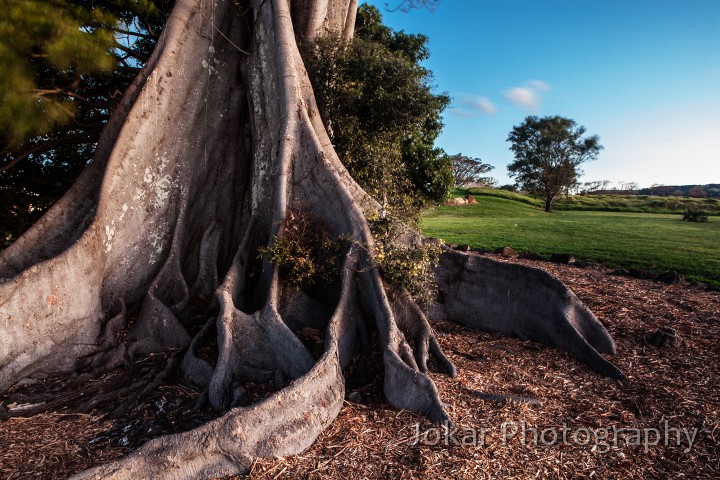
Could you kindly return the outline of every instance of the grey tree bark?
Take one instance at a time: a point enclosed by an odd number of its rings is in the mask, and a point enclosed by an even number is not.
[[[383,283],[370,255],[373,238],[366,219],[381,207],[354,182],[337,158],[324,128],[297,45],[329,29],[351,39],[357,0],[178,0],[151,60],[126,94],[103,133],[93,163],[63,199],[0,257],[0,392],[27,378],[41,378],[76,371],[81,364],[102,373],[147,352],[178,351],[178,366],[187,382],[203,391],[211,405],[225,415],[190,432],[158,438],[119,461],[78,474],[76,478],[205,478],[246,472],[253,458],[300,453],[338,416],[345,395],[344,373],[369,327],[378,330],[384,365],[384,392],[388,403],[418,412],[439,423],[450,419],[426,368],[431,355],[446,374],[455,375],[455,368],[442,352],[427,319],[408,294]],[[447,250],[436,272],[441,295],[430,314],[476,327],[536,339],[567,349],[601,373],[619,378],[623,374],[600,354],[614,352],[614,343],[600,322],[563,284],[544,272]],[[285,286],[276,266],[257,261],[257,251],[283,235],[291,209],[309,212],[333,238],[352,238],[343,249],[338,288],[319,296]],[[253,406],[237,407],[241,383],[274,380],[285,387]],[[325,329],[324,353],[316,361],[294,332],[305,326]],[[201,330],[193,322],[198,296],[215,299],[209,303],[213,316]],[[218,353],[214,363],[201,359],[197,351],[213,329],[217,331]],[[139,312],[124,341],[115,334],[126,327],[131,309]],[[423,241],[412,232],[406,242]]]

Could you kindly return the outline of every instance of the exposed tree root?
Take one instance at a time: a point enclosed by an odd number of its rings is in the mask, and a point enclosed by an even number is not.
[[[500,263],[486,258],[445,249],[436,276],[439,288],[439,300],[432,310],[433,318],[439,320],[451,320],[479,330],[492,331],[527,339],[532,339],[567,350],[601,374],[618,379],[624,378],[622,372],[614,365],[605,359],[600,353],[615,354],[615,344],[606,329],[585,305],[567,287],[545,271],[513,264]]]
[[[299,453],[311,445],[319,433],[333,421],[339,412],[344,398],[344,379],[340,363],[341,353],[340,341],[352,327],[353,316],[348,313],[354,297],[351,279],[355,265],[346,264],[343,277],[344,288],[336,311],[328,325],[325,352],[319,361],[303,376],[275,394],[251,407],[236,407],[219,419],[186,433],[163,437],[149,442],[139,450],[115,463],[84,472],[73,478],[126,478],[131,479],[143,477],[162,478],[207,478],[247,472],[253,458]]]
[[[366,218],[381,208],[353,181],[339,161],[325,132],[296,44],[293,21],[302,40],[312,39],[322,27],[347,32],[354,16],[355,0],[312,1],[256,0],[239,8],[233,0],[213,2],[178,0],[153,59],[127,98],[128,110],[117,113],[99,151],[111,150],[95,205],[71,221],[52,214],[0,257],[0,275],[16,275],[0,284],[0,392],[24,378],[87,369],[78,380],[130,362],[132,358],[162,351],[168,360],[119,393],[131,398],[114,412],[120,415],[178,367],[187,383],[203,391],[199,396],[224,415],[191,431],[156,439],[119,461],[79,474],[76,478],[204,478],[246,472],[253,458],[301,453],[339,413],[345,395],[345,377],[356,351],[367,360],[368,330],[377,329],[384,366],[384,396],[395,407],[419,412],[436,422],[451,420],[427,371],[429,363],[452,377],[456,369],[443,353],[426,318],[407,291],[384,284],[371,258],[373,238]],[[598,353],[614,353],[613,340],[594,316],[565,286],[546,273],[447,251],[438,269],[439,301],[430,314],[471,326],[539,340],[568,350],[601,373],[621,379],[622,373]],[[338,287],[297,292],[285,284],[277,266],[258,259],[258,249],[284,236],[290,210],[301,208],[318,219],[328,236],[342,245]],[[254,405],[245,406],[244,383],[272,381],[278,391]],[[317,361],[296,333],[306,327],[325,331],[324,350]],[[58,220],[71,224],[49,248],[32,247]],[[216,332],[217,354],[212,359],[199,353]],[[139,312],[123,342],[117,333],[126,327],[128,311]],[[84,202],[75,189],[61,203],[69,206]],[[108,400],[112,392],[92,392],[98,402]],[[72,233],[92,217],[92,221],[81,233]]]

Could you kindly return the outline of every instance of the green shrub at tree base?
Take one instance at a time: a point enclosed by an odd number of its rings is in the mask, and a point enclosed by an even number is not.
[[[407,233],[407,225],[391,217],[381,217],[368,218],[374,238],[374,244],[373,259],[384,280],[397,288],[405,288],[422,309],[427,309],[436,298],[437,290],[434,274],[434,266],[438,263],[441,252],[441,248],[439,244],[431,242],[416,244],[405,245],[397,240]]]
[[[317,285],[326,285],[334,283],[338,279],[337,260],[341,250],[341,241],[329,238],[326,233],[327,228],[315,217],[296,209],[289,210],[284,236],[276,237],[271,246],[258,248],[258,257],[267,259],[270,263],[278,266],[281,274],[289,284],[298,290],[305,290]]]

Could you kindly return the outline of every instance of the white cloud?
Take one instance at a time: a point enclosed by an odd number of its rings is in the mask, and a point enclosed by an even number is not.
[[[475,116],[479,112],[488,115],[494,115],[498,110],[494,103],[486,97],[467,94],[464,94],[460,102],[464,110],[455,112],[460,116],[469,117]]]
[[[505,91],[505,96],[507,100],[514,104],[530,110],[536,110],[539,105],[539,100],[537,92],[533,88],[525,87],[514,87]]]
[[[547,83],[541,80],[531,80],[527,82],[527,86],[519,87],[512,87],[504,92],[505,98],[512,103],[522,107],[527,110],[534,111],[538,109],[540,105],[541,96],[541,92],[549,91],[551,88]]]
[[[486,97],[479,97],[474,100],[474,107],[479,110],[486,114],[491,115],[495,114],[498,110],[494,104]]]

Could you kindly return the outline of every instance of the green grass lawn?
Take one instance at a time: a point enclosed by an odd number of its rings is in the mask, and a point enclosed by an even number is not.
[[[553,253],[570,253],[580,260],[595,261],[611,266],[633,267],[661,271],[673,268],[692,279],[720,285],[720,217],[711,217],[708,223],[691,223],[680,221],[680,215],[593,211],[558,211],[549,215],[531,203],[503,192],[502,196],[476,195],[479,204],[454,207],[437,207],[425,212],[421,221],[421,229],[425,235],[440,238],[449,243],[470,245],[475,248],[492,249],[502,246],[509,246],[519,251],[532,251],[548,256]]]

